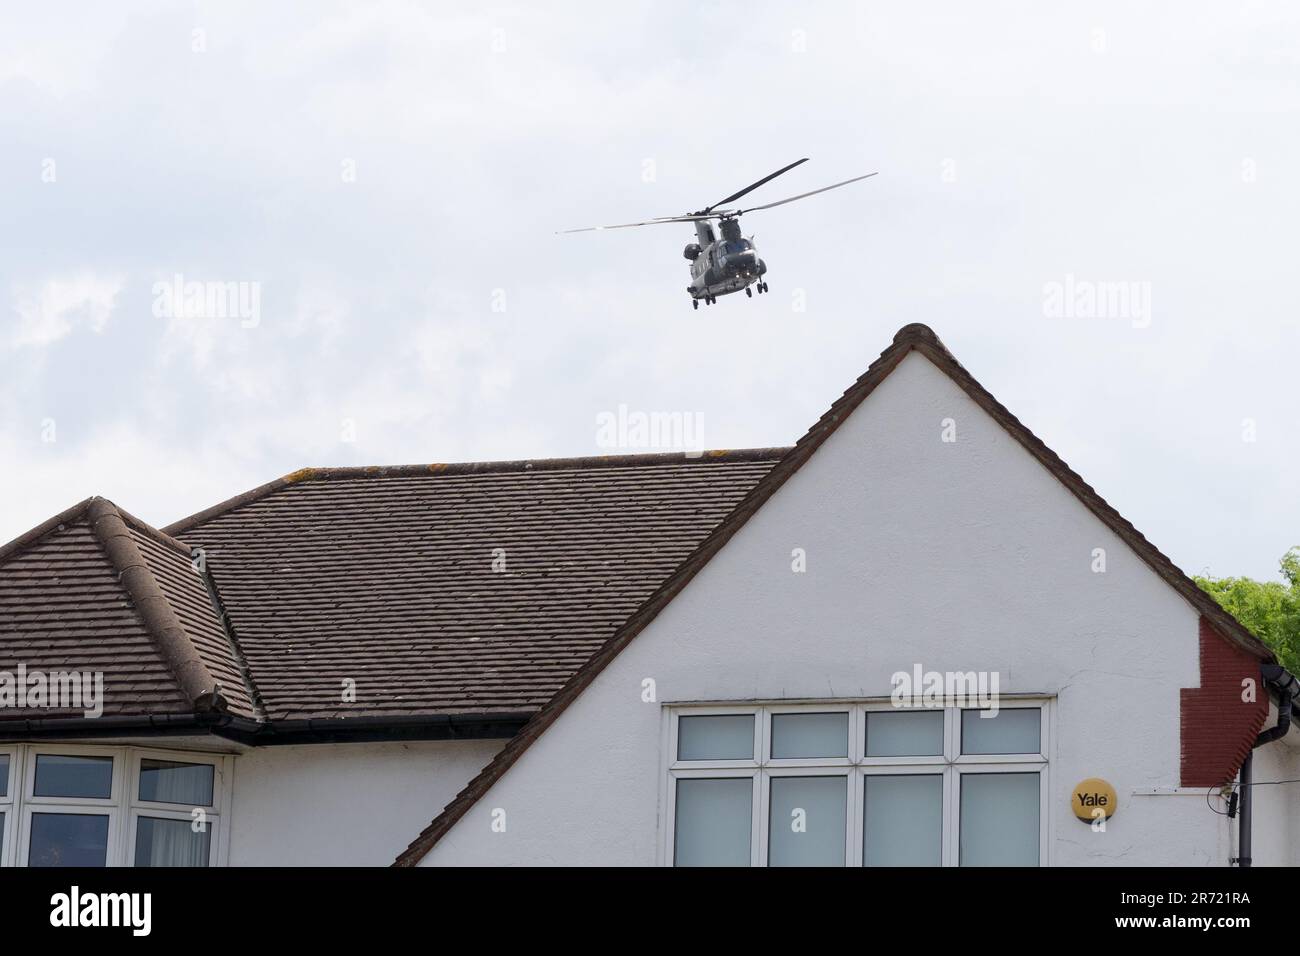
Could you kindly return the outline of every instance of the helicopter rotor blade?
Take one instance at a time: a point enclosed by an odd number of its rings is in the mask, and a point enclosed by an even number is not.
[[[684,222],[693,222],[715,217],[699,215],[686,215],[674,217],[663,217],[645,221],[630,223],[579,228],[557,231],[557,234],[566,234],[590,231],[602,231],[612,229],[630,228],[648,225]]]
[[[708,213],[727,203],[731,202],[747,194],[762,185],[807,161],[809,158],[802,158],[786,166],[717,202],[700,212]]]
[[[877,175],[877,171],[863,175],[818,189],[781,200],[750,208],[736,211],[735,215],[771,208],[777,206],[856,182]]]

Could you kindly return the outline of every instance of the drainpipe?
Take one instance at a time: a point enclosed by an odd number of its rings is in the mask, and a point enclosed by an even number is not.
[[[1240,801],[1239,833],[1237,865],[1243,868],[1252,867],[1252,815],[1253,749],[1281,738],[1289,731],[1295,701],[1300,697],[1300,681],[1278,664],[1263,664],[1261,668],[1261,673],[1267,687],[1277,692],[1279,700],[1277,725],[1260,733],[1242,764],[1239,775]]]
[[[1252,841],[1251,822],[1252,800],[1252,774],[1253,748],[1244,760],[1239,773],[1240,800],[1239,809],[1239,842],[1237,864],[1239,868],[1250,868],[1252,864]]]

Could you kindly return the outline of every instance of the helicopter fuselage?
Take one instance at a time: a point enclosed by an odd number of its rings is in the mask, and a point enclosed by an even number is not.
[[[698,242],[689,244],[684,251],[684,256],[691,261],[691,282],[686,289],[693,299],[709,301],[719,296],[741,291],[760,280],[767,270],[766,264],[758,255],[752,240],[742,236],[738,219],[726,218],[718,223],[721,236],[716,235],[712,223],[708,221],[695,222]]]

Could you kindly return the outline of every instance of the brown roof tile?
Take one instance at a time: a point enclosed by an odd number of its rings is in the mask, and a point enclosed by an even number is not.
[[[105,499],[90,498],[0,549],[0,671],[16,674],[20,664],[29,672],[86,671],[103,673],[103,717],[176,715],[220,711],[233,704],[233,713],[250,712],[241,679],[227,667],[232,652],[183,546],[126,515]],[[0,722],[82,717],[81,710],[26,707],[0,709]]]
[[[786,448],[686,456],[679,454],[357,469],[306,469],[166,528],[203,550],[260,700],[271,722],[324,718],[529,713],[541,707],[614,632],[774,464]],[[355,684],[355,700],[345,699],[346,680]]]

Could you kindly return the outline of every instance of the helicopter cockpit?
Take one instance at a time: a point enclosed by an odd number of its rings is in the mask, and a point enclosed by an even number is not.
[[[752,243],[742,235],[739,221],[735,219],[721,219],[720,226],[722,237],[718,246],[719,259],[729,273],[745,272],[754,268],[757,260]]]

